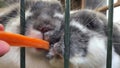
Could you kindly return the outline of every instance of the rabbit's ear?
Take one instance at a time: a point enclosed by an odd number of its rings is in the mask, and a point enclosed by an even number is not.
[[[52,9],[58,12],[62,12],[63,10],[62,6],[59,2],[57,3],[52,3],[50,6]]]
[[[100,32],[98,31],[103,31],[106,27],[107,21],[106,17],[101,13],[96,12],[91,10],[81,10],[78,12],[73,14],[73,18],[80,23],[89,29],[95,31]]]
[[[40,1],[35,3],[34,3],[31,10],[32,11],[44,8],[50,4],[45,3],[47,2]]]
[[[96,30],[94,31],[98,30],[103,29],[105,25],[105,23],[106,23],[108,22],[104,19],[100,19],[102,18],[96,13],[92,12],[87,11],[89,12],[83,12],[83,16],[81,17],[84,17],[83,22],[84,25],[88,28],[92,30]],[[104,20],[105,20],[105,21],[104,22]]]

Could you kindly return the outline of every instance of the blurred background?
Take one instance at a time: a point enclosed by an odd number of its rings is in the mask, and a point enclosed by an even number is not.
[[[100,9],[98,8],[103,7],[109,4],[108,3],[109,0],[71,0],[71,10],[75,10],[87,8],[90,9]],[[21,0],[0,0],[0,8],[2,8],[6,7],[6,6],[17,2]],[[114,22],[120,22],[120,7],[116,7],[115,9],[114,7]],[[63,7],[65,7],[65,0],[58,0],[62,3]],[[114,0],[114,4],[115,3],[118,1],[120,2],[120,0],[115,0]],[[106,13],[106,11],[103,12]],[[51,0],[51,1],[52,1],[53,0]],[[108,15],[107,14],[107,16],[108,16]]]

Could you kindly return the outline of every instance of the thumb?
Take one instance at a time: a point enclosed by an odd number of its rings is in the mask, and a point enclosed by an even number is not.
[[[0,40],[0,56],[2,56],[9,51],[10,48],[8,43],[4,42],[5,41]]]
[[[1,24],[0,25],[0,31],[3,31],[4,30],[4,26]]]

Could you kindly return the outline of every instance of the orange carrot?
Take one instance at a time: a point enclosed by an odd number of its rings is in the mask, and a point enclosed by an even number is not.
[[[8,32],[0,31],[0,40],[6,41],[6,42],[12,46],[16,46],[25,47],[29,47],[42,48],[48,50],[49,48],[49,43],[48,42],[41,39],[38,39],[25,36],[19,34],[15,34]]]

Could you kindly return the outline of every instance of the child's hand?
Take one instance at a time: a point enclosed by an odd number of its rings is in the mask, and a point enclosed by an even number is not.
[[[0,56],[2,56],[8,52],[10,48],[8,43],[7,43],[4,41],[0,40]],[[0,24],[0,31],[3,31],[4,30],[4,26]]]

